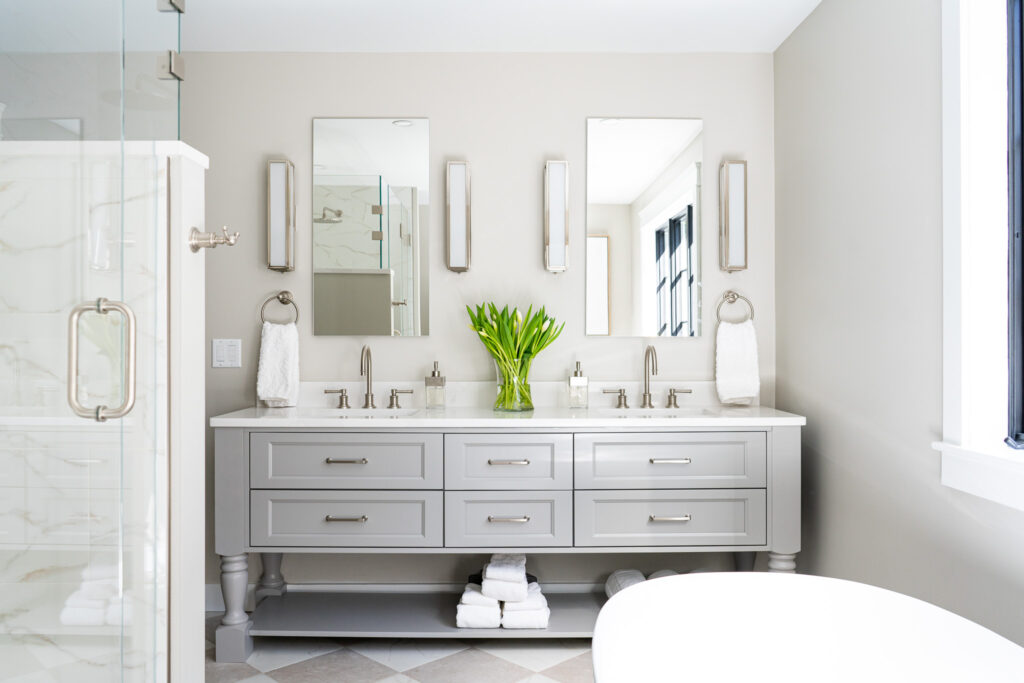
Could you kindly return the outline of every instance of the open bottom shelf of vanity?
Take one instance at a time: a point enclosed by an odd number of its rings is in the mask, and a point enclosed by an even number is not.
[[[280,596],[270,596],[260,602],[252,616],[251,636],[333,637],[364,638],[591,638],[598,613],[605,600],[600,593],[560,593],[546,594],[551,612],[548,629],[468,629],[455,627],[455,614],[460,595],[455,593],[290,592]]]

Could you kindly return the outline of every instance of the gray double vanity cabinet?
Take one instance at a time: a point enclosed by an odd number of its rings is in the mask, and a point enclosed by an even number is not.
[[[552,614],[548,630],[456,629],[454,617],[458,595],[448,592],[368,591],[289,591],[281,570],[283,553],[484,554],[493,552],[552,553],[683,552],[767,552],[771,571],[793,571],[800,546],[800,430],[804,418],[768,408],[702,409],[661,417],[611,416],[606,412],[539,408],[531,415],[505,417],[488,410],[452,409],[383,417],[341,420],[338,411],[307,409],[247,409],[215,418],[216,552],[222,556],[222,585],[227,609],[216,638],[218,661],[245,661],[255,636],[386,637],[590,637],[604,595],[588,592],[548,594]],[[257,606],[251,616],[244,611],[248,576],[248,553],[261,553],[263,572],[256,590]]]

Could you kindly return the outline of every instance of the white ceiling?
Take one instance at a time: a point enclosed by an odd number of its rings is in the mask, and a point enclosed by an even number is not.
[[[702,129],[702,121],[698,119],[589,119],[587,131],[587,204],[631,204],[690,144]]]
[[[626,53],[773,52],[821,1],[818,0],[290,0],[189,0],[182,24],[182,49],[197,51],[334,52],[622,52]]]

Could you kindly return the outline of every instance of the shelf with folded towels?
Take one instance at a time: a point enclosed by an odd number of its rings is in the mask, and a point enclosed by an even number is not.
[[[457,628],[455,619],[460,593],[352,592],[299,592],[291,590],[283,595],[268,597],[261,601],[253,614],[249,633],[253,636],[441,638],[591,638],[598,613],[606,597],[598,593],[546,593],[551,617],[547,629]]]

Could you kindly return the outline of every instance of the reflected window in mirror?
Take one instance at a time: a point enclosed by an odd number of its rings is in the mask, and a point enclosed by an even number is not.
[[[701,260],[702,120],[691,119],[604,119],[588,119],[587,156],[587,271],[586,280],[587,334],[651,337],[685,337],[701,335]]]
[[[312,201],[313,297],[314,335],[364,335],[419,336],[428,334],[429,324],[427,267],[429,196],[429,125],[427,119],[378,119],[330,118],[313,120],[313,178]]]

